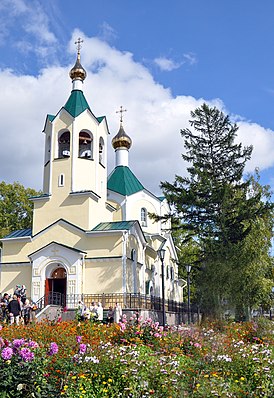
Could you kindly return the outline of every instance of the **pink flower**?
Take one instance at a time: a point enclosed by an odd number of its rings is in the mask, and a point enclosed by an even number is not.
[[[86,344],[80,344],[79,349],[79,353],[81,354],[85,354],[87,348]]]
[[[82,336],[76,336],[76,342],[79,344],[81,341],[82,340]]]
[[[58,350],[58,345],[54,342],[53,341],[50,345],[50,348],[48,354],[52,356],[52,355],[57,354]]]
[[[3,349],[1,353],[1,355],[2,359],[7,360],[11,359],[11,358],[13,354],[13,350],[9,347],[7,347]]]
[[[19,354],[23,360],[23,361],[28,362],[32,361],[34,358],[34,353],[28,348],[22,348],[19,353]]]

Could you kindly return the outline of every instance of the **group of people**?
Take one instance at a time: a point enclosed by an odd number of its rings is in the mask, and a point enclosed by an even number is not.
[[[35,320],[35,313],[36,307],[34,303],[30,303],[29,299],[27,299],[27,291],[25,285],[16,285],[12,298],[8,293],[4,293],[0,300],[1,312],[1,317],[3,322],[9,324],[14,324],[19,325],[20,323],[25,325]]]
[[[96,303],[92,302],[90,307],[86,306],[83,302],[79,301],[80,319],[83,320],[88,320],[97,321],[103,323],[104,321],[104,310],[102,305],[100,302]],[[106,319],[106,323],[110,324],[114,322],[118,323],[121,320],[122,316],[122,309],[119,303],[117,301],[114,307],[114,309],[111,305],[108,310]]]

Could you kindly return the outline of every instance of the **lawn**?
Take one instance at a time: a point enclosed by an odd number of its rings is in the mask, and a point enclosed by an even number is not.
[[[273,397],[274,385],[274,342],[273,323],[266,319],[260,319],[256,322],[232,323],[226,324],[218,322],[197,326],[188,327],[183,325],[165,330],[151,319],[137,321],[134,317],[117,324],[105,325],[88,322],[61,322],[53,324],[47,323],[24,326],[2,326],[0,342],[1,349],[0,398],[56,397],[73,398],[127,397],[136,398],[148,397],[169,398],[192,397]]]

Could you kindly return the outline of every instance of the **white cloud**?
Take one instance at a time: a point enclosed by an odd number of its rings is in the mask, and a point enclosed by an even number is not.
[[[20,50],[24,53],[32,51],[39,56],[45,56],[55,51],[53,45],[58,41],[50,28],[50,22],[48,17],[38,0],[1,0],[0,9],[0,43],[2,45],[12,37],[12,45]],[[15,39],[17,35],[19,38]]]
[[[163,57],[159,57],[154,59],[154,62],[161,70],[166,71],[171,71],[175,69],[178,69],[181,65],[181,63],[178,63],[169,58]]]
[[[131,53],[120,51],[97,38],[85,37],[81,31],[75,31],[70,42],[71,63],[63,67],[48,67],[42,70],[39,76],[19,76],[8,70],[0,71],[0,85],[1,89],[0,104],[0,137],[1,141],[0,152],[1,179],[11,182],[17,180],[30,187],[41,188],[44,151],[44,137],[42,131],[47,113],[56,114],[65,103],[70,94],[71,82],[68,74],[75,61],[75,39],[80,36],[84,38],[81,61],[88,73],[84,85],[84,93],[92,110],[96,116],[106,115],[111,133],[109,140],[109,173],[114,166],[115,155],[110,143],[119,128],[119,116],[116,112],[122,104],[127,110],[124,119],[124,130],[131,136],[133,143],[129,156],[131,169],[147,188],[153,192],[159,193],[159,184],[161,180],[173,181],[175,174],[186,174],[186,166],[181,158],[181,154],[184,150],[180,130],[188,125],[191,110],[202,104],[205,100],[181,95],[173,98],[170,90],[163,87],[154,80],[148,69],[139,63],[135,62]],[[274,133],[254,123],[240,120],[239,139],[246,145],[254,144],[254,153],[247,170],[253,170],[255,166],[263,169],[274,165]],[[224,105],[221,100],[217,99],[206,102],[224,109]]]
[[[184,56],[185,62],[189,63],[187,64],[193,65],[197,63],[198,62],[197,59],[196,55],[193,53],[186,53],[182,56]]]

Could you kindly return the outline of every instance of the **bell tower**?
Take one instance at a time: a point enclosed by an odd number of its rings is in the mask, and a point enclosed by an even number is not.
[[[66,103],[56,115],[47,115],[44,131],[45,135],[45,144],[43,190],[43,196],[34,199],[34,211],[33,234],[38,232],[59,219],[64,219],[84,229],[90,229],[101,221],[111,221],[111,215],[106,205],[107,191],[107,141],[109,132],[105,116],[96,117],[91,110],[83,92],[83,85],[87,74],[81,63],[80,53],[82,40],[79,38],[75,43],[77,47],[77,59],[69,74],[72,81],[72,91]]]

